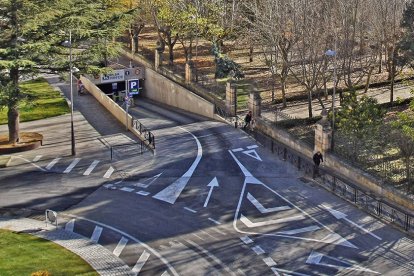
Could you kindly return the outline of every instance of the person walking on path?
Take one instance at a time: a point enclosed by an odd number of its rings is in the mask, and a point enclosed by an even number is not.
[[[250,124],[250,123],[252,119],[252,113],[250,110],[246,115],[244,120],[245,124],[243,128],[244,129],[248,128],[246,127],[251,125]]]
[[[313,156],[314,167],[313,172],[313,180],[316,176],[320,176],[319,170],[319,166],[322,161],[323,163],[323,157],[320,151],[317,151]]]

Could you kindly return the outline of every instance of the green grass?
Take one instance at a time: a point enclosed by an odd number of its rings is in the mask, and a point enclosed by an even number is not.
[[[76,255],[54,243],[28,234],[18,233],[0,229],[0,275],[5,276],[25,275],[29,276],[34,272],[42,270],[46,270],[54,276],[61,275],[78,275],[87,276],[98,275],[92,267]]]
[[[46,80],[41,78],[33,80],[27,81],[20,84],[21,93],[27,96],[26,98],[20,102],[19,108],[20,112],[20,120],[21,122],[37,120],[56,116],[68,113],[70,110],[64,98],[48,84]],[[0,124],[7,124],[7,108],[0,110]]]

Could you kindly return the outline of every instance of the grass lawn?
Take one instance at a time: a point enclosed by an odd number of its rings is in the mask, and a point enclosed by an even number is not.
[[[78,275],[87,276],[98,275],[92,267],[76,255],[54,243],[28,234],[18,233],[0,229],[0,275],[5,276],[25,275],[29,276],[34,272],[44,270],[48,271],[52,276],[63,275]]]
[[[68,113],[70,110],[64,98],[48,84],[46,80],[42,78],[27,81],[20,84],[21,93],[27,95],[27,99],[23,100],[19,105],[20,115],[20,120],[21,122],[37,120],[60,115]],[[0,110],[0,124],[7,124],[7,108]]]

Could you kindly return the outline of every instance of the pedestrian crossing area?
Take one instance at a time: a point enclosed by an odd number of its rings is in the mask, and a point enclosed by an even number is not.
[[[41,155],[36,155],[30,162],[35,163],[48,172],[67,174],[78,174],[82,176],[99,176],[106,179],[110,179],[115,170],[111,165],[106,164],[100,160],[94,160],[86,158],[64,158],[59,156],[52,159]]]

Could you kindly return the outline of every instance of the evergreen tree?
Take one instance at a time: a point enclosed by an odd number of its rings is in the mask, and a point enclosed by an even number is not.
[[[87,72],[99,71],[99,65],[109,58],[117,54],[118,46],[114,39],[117,35],[121,35],[126,23],[130,20],[130,16],[135,10],[127,10],[115,1],[107,0],[96,1],[90,0],[0,0],[0,27],[1,31],[0,42],[0,108],[8,108],[9,143],[16,143],[19,138],[19,103],[24,96],[19,89],[19,82],[26,76],[40,73],[68,71],[69,63],[69,49],[62,46],[62,42],[68,39],[69,31],[73,34],[71,44],[73,51],[73,65]]]

